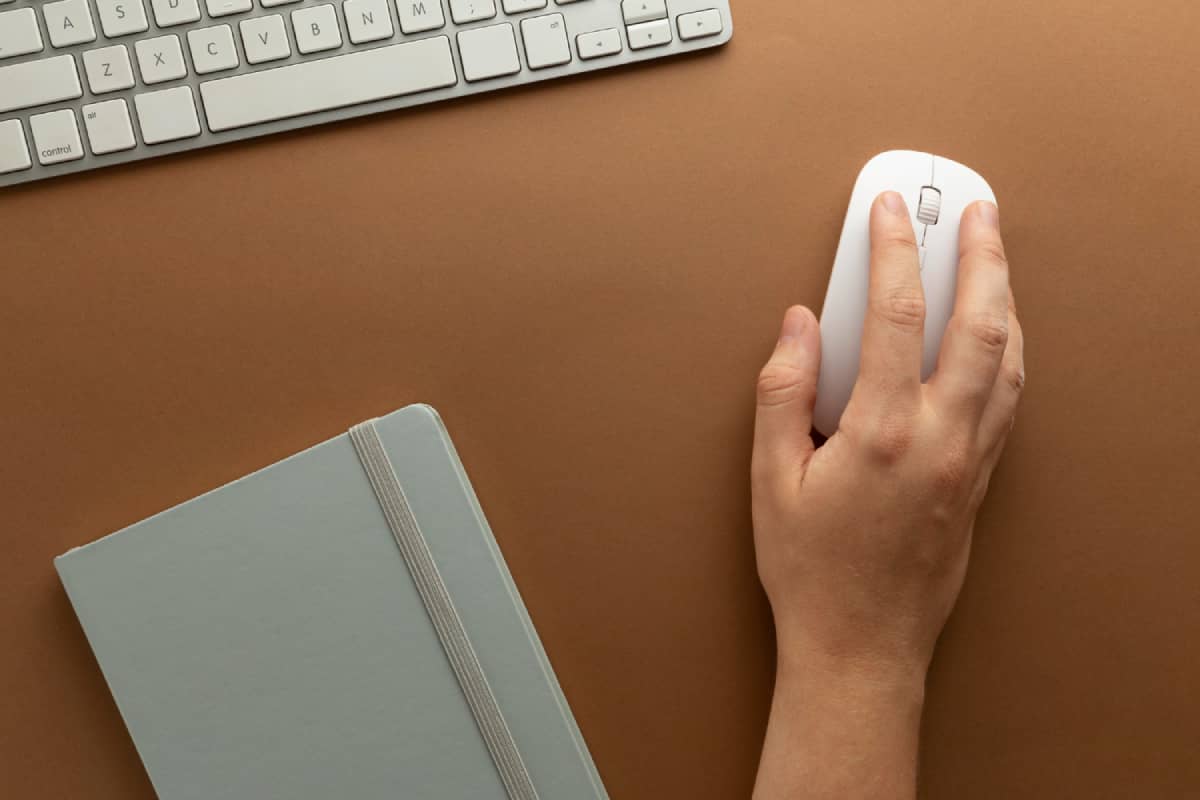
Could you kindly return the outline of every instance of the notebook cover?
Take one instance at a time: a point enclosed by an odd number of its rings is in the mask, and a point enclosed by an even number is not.
[[[156,790],[163,800],[385,798],[504,800],[505,790],[348,436],[342,435],[56,559],[56,567]],[[429,406],[409,406],[376,421],[377,430],[542,799],[605,799],[602,783],[441,420]]]

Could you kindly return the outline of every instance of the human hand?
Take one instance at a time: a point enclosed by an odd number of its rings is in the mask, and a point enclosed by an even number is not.
[[[777,728],[781,686],[795,683],[826,698],[844,695],[858,710],[902,696],[915,771],[914,703],[918,723],[924,678],[937,639],[958,595],[965,575],[975,517],[1012,424],[1024,378],[1022,333],[1015,314],[995,205],[976,202],[964,212],[960,230],[960,259],[955,310],[944,337],[937,367],[926,384],[920,382],[924,305],[917,248],[905,203],[897,193],[877,197],[871,212],[871,275],[859,376],[838,431],[818,450],[810,437],[820,355],[819,327],[811,311],[797,306],[787,312],[777,347],[759,377],[752,473],[754,530],[759,574],[770,601],[776,623],[779,670],[772,727]],[[767,770],[773,740],[769,733],[763,768]],[[872,719],[888,713],[878,707],[866,715]]]

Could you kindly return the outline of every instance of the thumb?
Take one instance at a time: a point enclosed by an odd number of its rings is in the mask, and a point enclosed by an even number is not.
[[[816,318],[810,310],[801,306],[794,306],[786,312],[777,346],[758,377],[753,463],[753,471],[757,477],[764,478],[787,472],[799,473],[806,465],[814,450],[811,434],[813,413],[820,362],[820,333]]]

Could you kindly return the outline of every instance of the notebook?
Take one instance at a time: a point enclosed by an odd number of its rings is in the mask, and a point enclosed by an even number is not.
[[[447,433],[434,409],[417,404],[364,424],[274,465],[57,558],[58,572],[159,797],[163,800],[401,800],[599,800],[608,796]]]

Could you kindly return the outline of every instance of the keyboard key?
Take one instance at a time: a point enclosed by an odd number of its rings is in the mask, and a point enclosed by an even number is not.
[[[247,61],[253,65],[289,58],[291,54],[291,49],[284,23],[283,17],[277,14],[243,21],[239,24]]]
[[[214,18],[248,12],[253,8],[252,0],[206,0],[206,6],[209,16]]]
[[[121,98],[83,106],[82,111],[91,151],[96,155],[100,155],[132,149],[136,144],[126,101]]]
[[[502,24],[462,31],[457,34],[464,75],[467,81],[477,81],[519,73],[520,65],[512,24]]]
[[[310,54],[339,48],[343,44],[334,6],[330,5],[322,5],[316,7],[293,11],[291,15],[298,51],[303,54]]]
[[[669,20],[663,19],[629,26],[627,30],[630,48],[636,50],[666,45],[672,41],[672,34]]]
[[[194,68],[199,76],[238,67],[240,63],[234,40],[232,29],[228,24],[214,27],[189,31],[187,38]]]
[[[525,46],[527,61],[531,69],[539,69],[570,63],[571,56],[566,27],[562,14],[550,14],[522,20],[521,31]]]
[[[533,10],[537,10],[545,8],[547,4],[547,0],[503,0],[503,7],[506,14],[515,14]]]
[[[202,83],[200,90],[209,126],[214,132],[456,85],[458,81],[448,39],[442,36],[377,48],[355,53]],[[305,91],[295,91],[300,85]]]
[[[93,94],[100,94],[132,88],[135,82],[127,48],[123,44],[84,52],[83,61],[89,86]]]
[[[349,40],[355,44],[360,44],[388,39],[395,35],[387,0],[347,0],[343,5]]]
[[[261,4],[264,8],[268,8],[300,2],[301,0],[260,0]]]
[[[494,0],[449,0],[452,19],[458,24],[494,18],[497,12]],[[406,0],[399,0],[400,3]]]
[[[191,89],[187,85],[134,96],[134,101],[143,139],[149,145],[198,136],[201,130]]]
[[[150,85],[186,77],[187,71],[178,36],[171,35],[136,42],[135,49],[140,71],[144,82]]]
[[[198,0],[151,0],[156,22],[160,29],[199,21],[201,16]]]
[[[110,38],[148,31],[149,27],[145,9],[142,0],[95,0],[104,35]]]
[[[616,27],[582,34],[577,37],[577,48],[581,59],[591,59],[615,54],[620,52],[622,48],[620,35]]]
[[[0,113],[77,98],[83,95],[74,60],[69,54],[46,59],[31,61],[0,68]]]
[[[31,116],[29,122],[39,162],[43,165],[49,165],[81,159],[84,155],[74,112],[70,108]]]
[[[49,37],[52,45],[60,48],[95,41],[96,33],[87,0],[60,0],[60,2],[47,3],[42,8]]]
[[[22,171],[31,168],[32,164],[30,155],[23,131],[21,120],[15,120],[0,121],[0,174]]]
[[[723,31],[723,25],[720,11],[716,9],[710,9],[702,11],[680,15],[677,20],[679,31],[680,39],[684,41],[718,35]]]
[[[402,33],[409,34],[439,29],[445,26],[445,20],[440,0],[396,0],[397,10]]]
[[[622,0],[622,12],[627,26],[652,20],[663,19],[667,18],[666,0]]]
[[[32,8],[24,8],[0,13],[0,60],[42,51],[44,47],[35,12]]]

